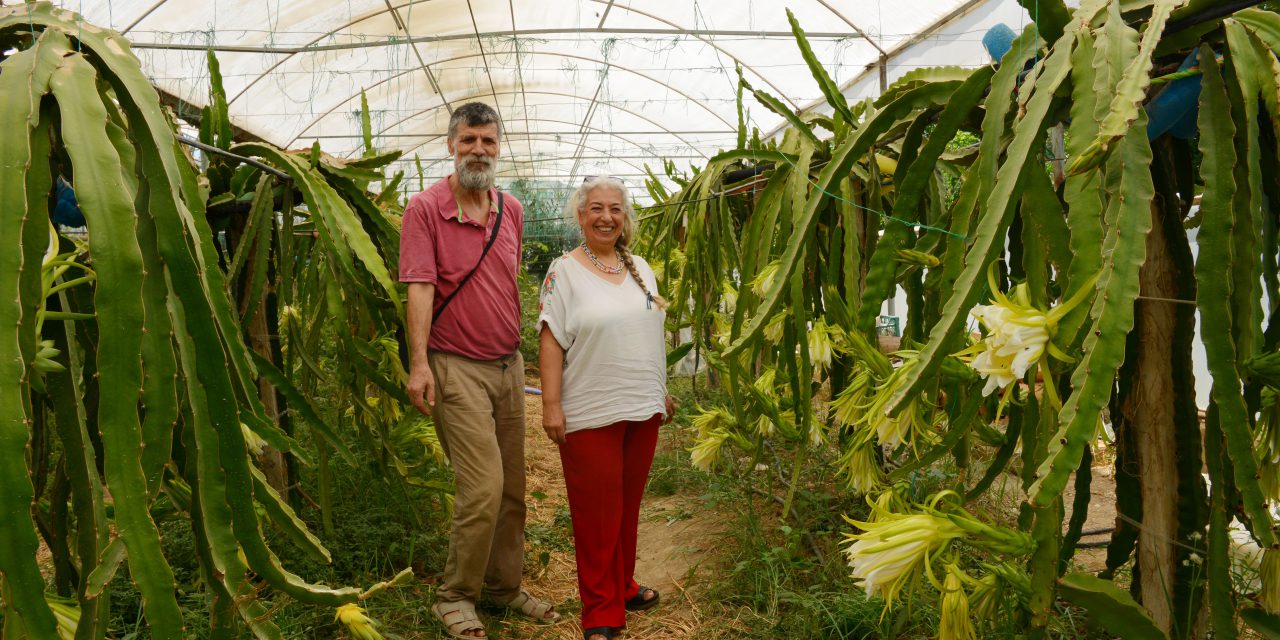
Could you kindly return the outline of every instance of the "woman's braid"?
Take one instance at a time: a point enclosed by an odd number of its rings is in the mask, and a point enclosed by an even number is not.
[[[648,288],[640,275],[633,259],[628,249],[623,243],[619,242],[615,247],[623,263],[631,276],[645,294],[656,303],[660,309],[664,309],[668,306],[666,300],[659,296],[654,295]]]

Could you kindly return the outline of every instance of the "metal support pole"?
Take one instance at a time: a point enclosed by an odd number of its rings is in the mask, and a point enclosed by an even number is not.
[[[883,94],[887,89],[888,84],[887,77],[887,72],[888,54],[881,54],[878,61],[879,73],[880,93]]]
[[[206,152],[226,157],[253,166],[269,173],[284,181],[290,181],[293,179],[288,174],[259,161],[232,153],[214,146],[208,145],[194,139],[180,135],[177,137],[178,141],[189,146],[194,147]]]

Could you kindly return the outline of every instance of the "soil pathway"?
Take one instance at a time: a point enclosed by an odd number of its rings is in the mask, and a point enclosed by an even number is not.
[[[662,603],[651,611],[629,614],[626,638],[635,640],[693,637],[709,616],[704,586],[718,572],[716,548],[730,519],[726,514],[707,509],[699,497],[678,494],[662,497],[646,496],[642,506],[639,529],[636,580],[661,592]],[[489,619],[490,638],[580,639],[581,635],[575,565],[563,478],[557,447],[546,438],[541,427],[541,402],[537,396],[526,396],[526,458],[530,509],[526,528],[527,535],[525,586],[534,594],[555,603],[562,616],[559,624],[541,625],[511,615]],[[678,446],[668,425],[659,440],[659,450]]]

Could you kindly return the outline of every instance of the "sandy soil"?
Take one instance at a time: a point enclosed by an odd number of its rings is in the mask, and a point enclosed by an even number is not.
[[[638,543],[636,580],[661,592],[662,603],[651,611],[628,614],[627,639],[642,640],[692,637],[706,621],[705,585],[720,569],[716,553],[716,542],[724,535],[729,515],[706,509],[698,498],[678,494],[659,498],[647,497],[642,506]],[[550,551],[550,559],[544,571],[538,557],[544,549],[530,544],[526,556],[526,587],[536,595],[556,603],[563,618],[555,625],[542,625],[513,616],[488,619],[489,637],[564,639],[581,638],[575,564],[571,549]],[[529,395],[526,406],[527,422],[526,458],[531,506],[529,527],[553,524],[559,511],[566,507],[565,489],[556,446],[547,439],[541,430],[541,406],[539,398]],[[671,446],[664,437],[658,447]]]
[[[1110,539],[1110,529],[1114,527],[1116,518],[1115,485],[1112,465],[1108,462],[1093,465],[1088,515],[1082,530],[1086,533],[1097,532],[1081,537],[1081,543],[1104,542]],[[997,479],[988,495],[980,499],[973,509],[983,516],[1015,528],[1021,503],[1025,501],[1026,495],[1021,489],[1021,481],[1015,474],[1007,472]],[[1088,573],[1097,573],[1105,568],[1106,547],[1077,548],[1073,563],[1076,570]],[[1064,492],[1065,515],[1064,528],[1070,519],[1076,492],[1073,475]]]

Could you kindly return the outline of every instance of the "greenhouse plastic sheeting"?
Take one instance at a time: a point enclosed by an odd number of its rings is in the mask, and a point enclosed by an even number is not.
[[[521,179],[564,184],[588,175],[610,174],[639,186],[647,165],[660,174],[665,159],[684,169],[736,144],[738,113],[736,105],[737,64],[748,83],[779,98],[793,110],[812,106],[821,95],[789,30],[788,7],[808,33],[814,52],[840,85],[865,87],[884,58],[895,78],[906,71],[893,63],[894,55],[991,4],[1019,9],[1013,0],[809,0],[790,2],[738,0],[505,0],[59,0],[61,6],[127,35],[156,86],[192,109],[208,103],[207,48],[217,51],[234,125],[286,149],[316,143],[338,157],[360,153],[360,91],[366,92],[376,147],[404,149],[407,174],[418,155],[429,180],[452,170],[443,142],[451,109],[473,99],[496,105],[506,125],[500,182]],[[986,64],[978,28],[951,34],[947,42],[965,44],[965,53],[948,64]],[[765,135],[777,130],[782,120],[748,95],[744,100],[747,125]]]

